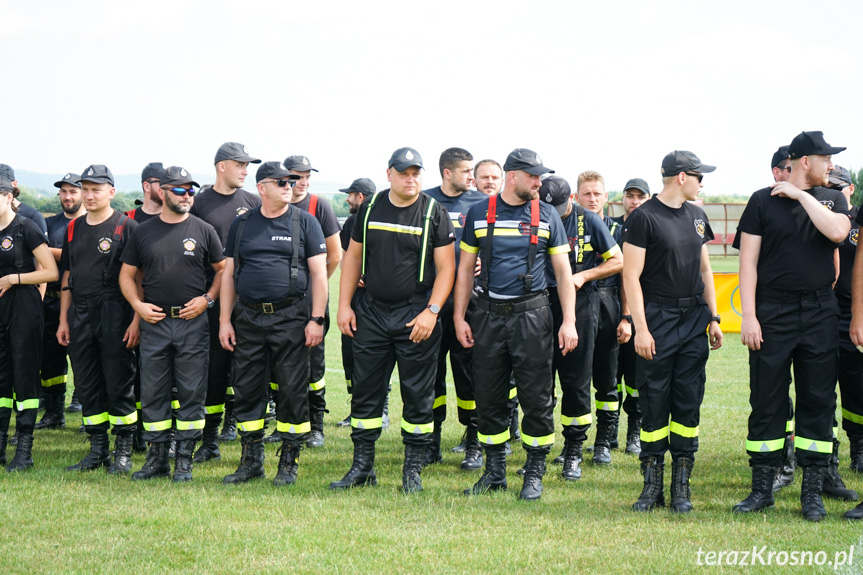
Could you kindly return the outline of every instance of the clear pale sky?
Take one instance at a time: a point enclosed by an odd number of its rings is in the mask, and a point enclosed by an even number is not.
[[[183,165],[201,180],[211,180],[214,151],[224,141],[242,141],[251,154],[268,161],[304,153],[320,171],[317,180],[345,184],[365,175],[384,187],[386,163],[394,148],[411,145],[422,153],[427,169],[423,186],[438,185],[437,157],[446,146],[465,147],[476,157],[503,160],[514,147],[531,147],[560,175],[573,181],[582,169],[602,171],[608,190],[620,189],[629,177],[643,177],[658,191],[661,158],[672,149],[688,149],[719,169],[705,179],[705,194],[749,193],[772,182],[769,164],[772,153],[802,130],[822,130],[830,144],[849,147],[833,161],[850,168],[863,168],[863,131],[860,118],[863,41],[857,36],[863,17],[863,2],[764,1],[730,2],[655,1],[575,2],[448,1],[422,2],[146,1],[27,2],[0,0],[0,50],[4,79],[0,160],[18,169],[52,173],[78,172],[90,163],[106,163],[116,174],[137,173],[149,161]]]

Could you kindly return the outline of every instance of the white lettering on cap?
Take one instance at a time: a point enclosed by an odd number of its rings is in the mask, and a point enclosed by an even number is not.
[[[71,173],[67,173],[65,177],[62,179],[68,180],[72,178],[72,174]]]
[[[303,157],[302,160],[303,165],[309,165],[309,162],[307,158],[305,157]]]
[[[243,145],[242,148],[242,150],[244,154],[248,154],[247,149],[245,145]]]
[[[413,160],[414,158],[414,156],[411,151],[407,151],[405,155],[405,158],[408,160]]]
[[[180,172],[180,176],[182,177],[186,177],[188,175],[185,169],[181,168]]]
[[[91,167],[87,173],[87,175],[94,175],[94,171]]]
[[[542,163],[542,161],[538,154],[535,155],[535,160],[537,164],[541,165]]]

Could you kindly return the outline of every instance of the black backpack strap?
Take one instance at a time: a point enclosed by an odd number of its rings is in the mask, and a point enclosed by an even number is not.
[[[112,283],[110,277],[110,271],[117,256],[117,252],[119,251],[125,225],[129,218],[128,216],[119,212],[115,212],[119,217],[113,231],[111,250],[108,263],[103,272],[103,285],[106,286]]]
[[[533,283],[534,277],[532,272],[538,249],[538,229],[540,221],[539,211],[539,199],[530,200],[530,211],[531,215],[530,232],[530,240],[527,267],[526,273],[523,276],[525,294],[530,294],[533,290]]]
[[[487,221],[486,240],[483,245],[483,254],[484,260],[482,264],[480,279],[480,285],[484,293],[488,296],[489,292],[488,286],[489,270],[492,260],[492,242],[494,234],[494,228],[496,220],[496,196],[490,196],[487,210],[486,223]]]
[[[578,252],[576,256],[576,273],[580,273],[584,269],[583,260],[584,256],[585,234],[585,208],[578,204],[574,204],[577,217],[577,232],[578,236],[577,240]]]
[[[72,243],[74,236],[75,222],[80,218],[75,218],[68,223],[66,232],[67,236],[67,244],[69,264],[69,274],[67,286],[64,290],[73,290],[73,285],[72,268],[74,267],[72,264]],[[79,217],[85,217],[84,215]]]
[[[299,269],[299,265],[300,239],[302,235],[300,232],[300,209],[293,206],[288,207],[292,213],[292,241],[291,274],[288,297],[294,296],[297,292]]]
[[[422,226],[421,246],[418,264],[418,285],[417,292],[425,292],[429,288],[426,279],[428,277],[427,268],[433,266],[433,250],[432,244],[433,240],[431,232],[432,222],[432,216],[435,208],[436,200],[423,193],[422,198],[423,203],[422,208],[423,213]],[[429,254],[432,254],[431,262],[429,262]],[[427,267],[428,263],[432,265]]]
[[[240,257],[239,253],[240,249],[240,244],[244,228],[249,218],[250,211],[247,211],[238,216],[239,220],[238,227],[236,232],[233,253],[234,264],[233,275],[233,279],[235,291],[235,296],[238,292],[238,280],[240,265]]]

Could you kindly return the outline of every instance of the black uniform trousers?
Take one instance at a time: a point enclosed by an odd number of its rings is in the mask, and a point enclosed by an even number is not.
[[[623,344],[619,344],[618,361],[617,381],[618,397],[625,397],[622,402],[623,411],[631,418],[637,418],[642,416],[638,405],[638,394],[637,371],[636,365],[637,359],[637,355],[634,344],[635,332],[635,326],[631,325],[631,336],[630,340]]]
[[[327,412],[326,408],[325,391],[325,374],[326,370],[325,351],[325,339],[330,327],[330,322],[329,305],[326,306],[324,317],[324,340],[317,346],[310,349],[310,372],[308,380],[308,390],[307,394],[310,413],[322,413]],[[310,295],[308,305],[310,310],[312,305]]]
[[[134,395],[135,359],[133,351],[127,348],[123,337],[134,315],[130,306],[117,289],[110,289],[95,294],[87,295],[72,294],[72,301],[68,313],[70,340],[68,350],[75,376],[76,389],[82,408],[83,422],[87,432],[105,431],[113,424],[115,432],[132,430],[138,421]]]
[[[353,338],[342,334],[341,339],[342,362],[348,395],[352,393],[353,355],[352,347],[353,343]],[[365,297],[365,289],[359,286],[352,297],[351,308],[356,311],[356,302],[361,298]]]
[[[268,396],[265,384],[268,378],[278,385],[277,416],[277,428],[282,438],[292,443],[304,442],[310,430],[308,391],[310,350],[305,345],[305,328],[309,321],[309,301],[300,295],[294,303],[270,313],[250,308],[237,301],[231,314],[237,342],[233,355],[234,361],[233,385],[235,394],[234,410],[239,433],[243,436],[263,433]]]
[[[41,297],[35,285],[14,285],[0,300],[0,432],[7,432],[13,407],[17,408],[16,423],[18,434],[33,434],[39,403],[38,394],[40,386],[39,368],[41,363],[43,324],[43,309]]]
[[[509,440],[510,408],[508,404],[511,374],[514,375],[523,415],[521,432],[523,445],[526,450],[540,450],[547,453],[554,442],[554,424],[553,420],[554,390],[552,375],[553,348],[557,346],[553,332],[553,321],[548,295],[541,293],[509,300],[487,298],[480,295],[477,301],[477,309],[470,322],[474,338],[472,372],[478,415],[478,439],[483,445],[499,445]]]
[[[711,315],[708,307],[701,296],[697,296],[697,303],[688,307],[674,307],[657,303],[645,294],[645,315],[648,329],[654,340],[656,352],[651,360],[637,357],[637,370],[639,394],[639,406],[642,413],[641,448],[641,460],[651,457],[664,458],[665,452],[670,451],[674,459],[681,457],[693,458],[698,448],[698,428],[700,421],[700,407],[703,399],[706,377],[705,368],[709,353],[709,341],[706,331]]]
[[[839,359],[839,374],[838,379],[841,396],[842,414],[842,427],[849,436],[863,437],[863,354],[854,347],[847,332],[842,332],[840,336]]]
[[[592,371],[597,423],[604,423],[612,424],[616,422],[619,409],[619,398],[616,379],[618,359],[619,343],[617,339],[617,328],[619,324],[621,314],[619,286],[603,286],[601,279],[596,289],[596,296],[598,301],[597,312],[597,330],[593,347],[593,367]]]
[[[69,372],[69,364],[66,353],[66,346],[60,344],[57,340],[57,330],[60,326],[60,294],[56,292],[48,292],[42,304],[42,310],[45,323],[45,328],[42,334],[42,363],[39,372],[42,382],[42,392],[51,395],[66,395],[66,383]]]
[[[351,436],[354,441],[376,441],[381,434],[383,409],[390,378],[394,365],[398,364],[401,396],[403,401],[402,436],[404,444],[429,445],[434,427],[433,403],[434,399],[434,385],[441,334],[439,320],[429,339],[419,343],[412,343],[409,338],[412,329],[405,326],[425,309],[428,302],[428,293],[400,302],[388,302],[376,301],[367,294],[357,302],[355,310],[357,325],[353,343],[353,391],[351,409]]]
[[[172,388],[176,388],[178,407],[176,411],[176,430],[174,438],[178,441],[196,440],[201,437],[205,421],[205,400],[208,385],[209,341],[208,317],[204,314],[190,320],[172,317],[171,306],[159,304],[168,316],[154,325],[141,321],[141,339],[139,349],[141,360],[141,406],[145,441],[158,443],[169,441],[172,424]],[[178,312],[183,306],[175,306]]]
[[[434,421],[439,426],[446,418],[446,403],[447,399],[446,378],[447,371],[446,358],[449,354],[450,365],[456,392],[458,420],[461,424],[475,429],[477,425],[476,405],[471,374],[471,367],[472,349],[464,348],[457,339],[453,316],[454,302],[451,295],[442,308],[439,314],[442,332],[440,348],[437,360],[437,372],[435,382]],[[476,292],[472,292],[465,315],[465,320],[470,324],[470,319],[476,308]]]
[[[233,396],[234,392],[231,385],[232,352],[224,349],[219,340],[219,319],[220,307],[218,304],[207,310],[205,315],[208,321],[209,337],[209,365],[206,377],[206,396],[205,403],[207,415],[217,416],[220,418],[225,409],[225,402],[228,395]]]
[[[560,382],[562,392],[561,405],[561,423],[563,427],[563,437],[577,441],[584,441],[592,421],[592,413],[590,393],[590,385],[594,356],[594,345],[597,328],[597,314],[599,302],[595,289],[591,287],[585,290],[579,290],[576,295],[576,328],[579,340],[576,348],[564,356],[557,345],[553,345],[553,361],[552,384],[555,372]],[[548,288],[553,320],[553,333],[558,333],[563,321],[563,314],[556,286]]]
[[[780,466],[788,412],[789,373],[793,363],[797,406],[795,447],[799,466],[815,465],[827,466],[833,450],[833,424],[835,409],[835,393],[839,362],[838,305],[831,289],[806,292],[787,292],[758,287],[756,291],[756,315],[761,327],[763,340],[760,350],[749,352],[750,378],[750,413],[746,449],[750,456],[750,465]]]

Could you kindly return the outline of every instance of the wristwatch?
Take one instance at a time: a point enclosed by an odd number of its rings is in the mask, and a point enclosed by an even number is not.
[[[322,316],[310,316],[309,320],[317,324],[323,326],[325,322],[325,318]]]
[[[631,315],[622,315],[621,318],[621,320],[625,320],[629,322],[631,325],[633,322],[633,320]]]
[[[207,301],[207,308],[209,309],[213,308],[215,304],[214,300],[207,294],[209,293],[205,293],[201,296]]]
[[[437,315],[440,311],[440,307],[435,304],[431,304],[426,307],[433,313]]]
[[[721,323],[721,319],[720,315],[716,315],[711,317],[710,321],[712,322],[714,321],[718,323],[716,324],[720,324]]]

